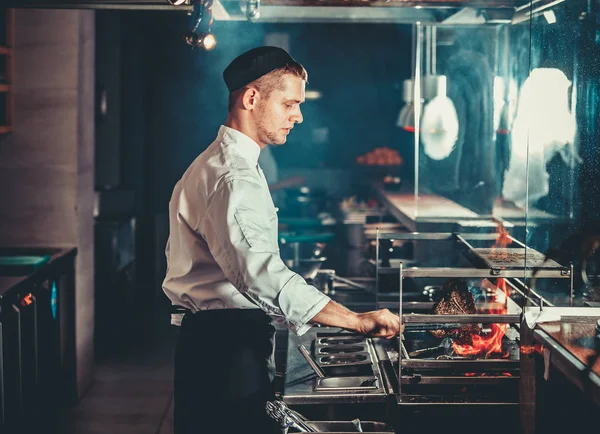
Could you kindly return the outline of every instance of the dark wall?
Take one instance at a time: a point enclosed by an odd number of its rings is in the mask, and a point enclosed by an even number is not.
[[[216,22],[212,28],[218,39],[217,48],[212,52],[193,50],[182,41],[181,34],[189,25],[188,16],[172,13],[125,13],[122,24],[126,33],[144,34],[141,46],[123,47],[123,89],[126,94],[130,86],[139,86],[139,81],[145,81],[146,93],[136,97],[123,95],[124,118],[131,109],[139,109],[139,97],[144,99],[145,131],[141,132],[139,122],[123,122],[123,134],[129,138],[140,133],[147,137],[144,152],[153,152],[152,193],[156,212],[164,211],[174,185],[191,162],[213,139],[227,115],[227,91],[222,79],[222,71],[235,56],[252,47],[262,45],[266,33],[288,33],[291,54],[307,68],[309,75],[308,89],[319,90],[324,96],[318,100],[308,101],[303,105],[304,123],[293,132],[285,146],[273,150],[279,167],[326,168],[353,168],[356,156],[378,146],[398,146],[395,122],[402,104],[401,82],[410,75],[410,28],[391,25],[255,24],[244,22]],[[125,173],[135,161],[134,154],[124,158]],[[140,47],[145,56],[132,63],[130,50],[139,53]],[[127,149],[132,144],[124,137],[123,148]],[[128,74],[128,68],[136,69],[137,74]]]
[[[160,270],[166,237],[168,203],[174,185],[195,157],[211,143],[227,116],[227,90],[222,78],[222,71],[232,59],[247,49],[264,44],[266,34],[280,33],[288,39],[290,53],[307,68],[309,75],[308,88],[322,92],[322,99],[306,101],[302,106],[305,123],[294,129],[285,146],[273,150],[280,169],[354,169],[356,157],[376,147],[395,147],[408,162],[406,168],[410,174],[413,140],[394,125],[402,105],[402,81],[410,76],[411,26],[350,24],[266,24],[243,22],[214,22],[213,29],[218,41],[216,49],[211,52],[190,49],[181,36],[191,25],[190,17],[180,12],[101,11],[98,32],[114,32],[118,23],[120,38],[99,38],[99,51],[114,69],[101,67],[109,89],[120,89],[120,132],[105,150],[112,149],[117,142],[118,150],[109,153],[114,158],[98,159],[98,171],[120,181],[116,188],[133,189],[136,194],[135,212],[137,224],[137,270]],[[153,275],[147,272],[138,273],[143,287],[156,286],[161,281],[160,271]],[[109,61],[119,52],[119,62]]]

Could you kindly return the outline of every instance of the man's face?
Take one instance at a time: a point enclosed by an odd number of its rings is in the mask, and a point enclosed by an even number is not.
[[[303,79],[289,74],[282,76],[283,85],[281,90],[277,89],[273,90],[267,98],[261,98],[256,109],[256,117],[257,133],[259,141],[265,144],[283,145],[286,142],[287,136],[296,123],[301,123],[303,119],[299,105],[305,101],[305,83]]]

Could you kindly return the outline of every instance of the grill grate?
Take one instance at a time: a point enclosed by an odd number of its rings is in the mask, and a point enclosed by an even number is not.
[[[565,268],[553,260],[549,259],[547,261],[543,254],[537,251],[528,249],[526,253],[525,248],[475,248],[471,250],[475,255],[486,263],[490,268],[509,269],[523,269],[525,263],[527,268],[560,269]]]

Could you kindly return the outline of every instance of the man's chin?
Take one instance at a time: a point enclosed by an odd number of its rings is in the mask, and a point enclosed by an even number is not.
[[[287,136],[282,136],[284,137],[278,137],[276,141],[274,141],[273,145],[281,145],[285,144],[287,140]]]

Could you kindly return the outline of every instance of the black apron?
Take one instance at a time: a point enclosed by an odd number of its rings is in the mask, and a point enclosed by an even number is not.
[[[273,380],[275,371],[274,358],[274,328],[271,323],[271,318],[260,309],[218,309],[186,314],[183,320],[176,348],[174,372],[174,434],[225,433],[252,432],[269,434],[280,433],[279,425],[266,415],[265,402],[274,399]]]

